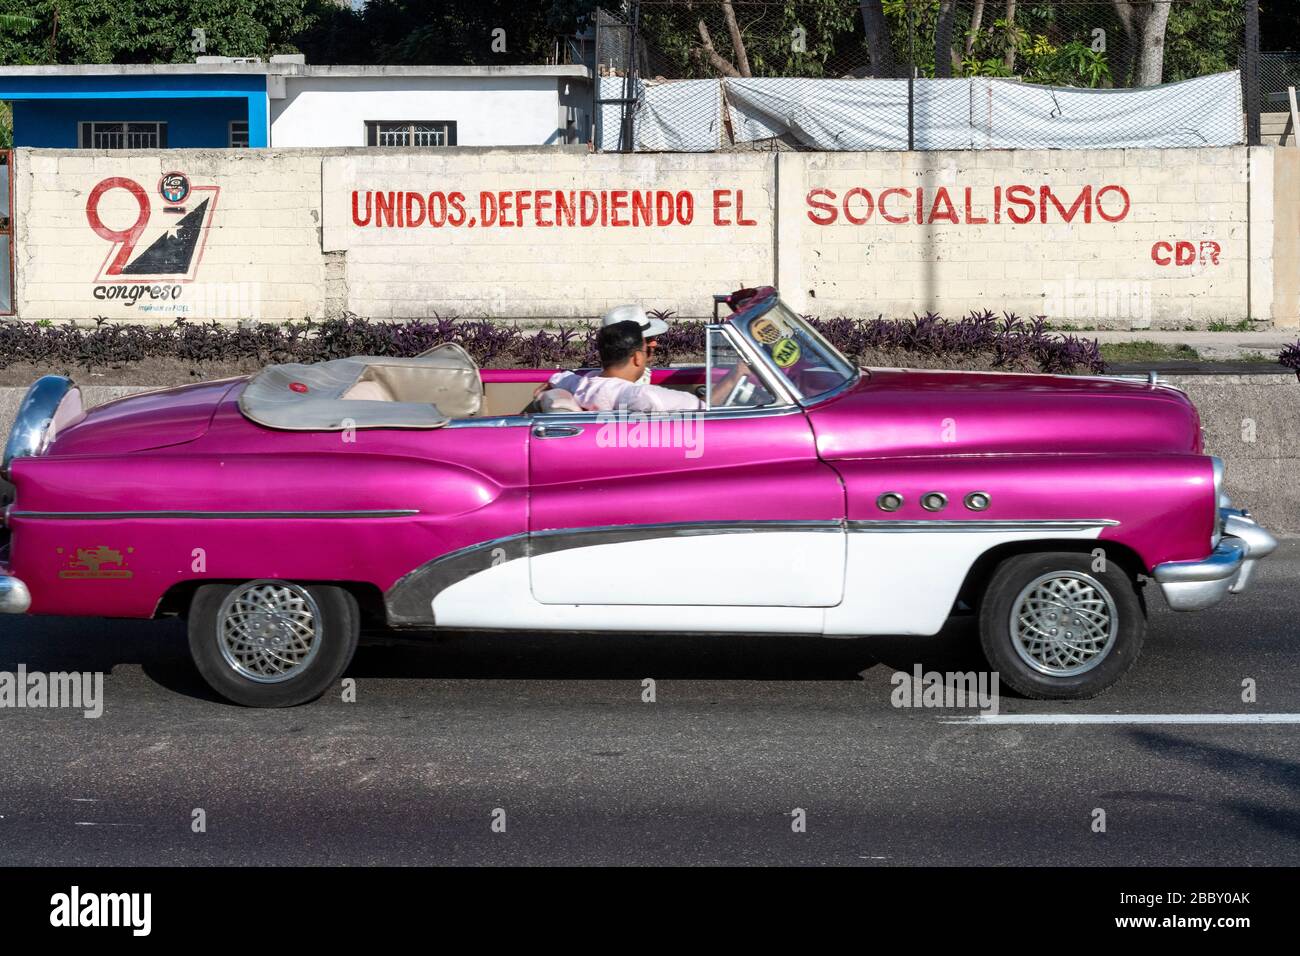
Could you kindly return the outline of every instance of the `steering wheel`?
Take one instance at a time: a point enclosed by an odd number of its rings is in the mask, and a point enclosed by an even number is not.
[[[757,383],[752,380],[750,375],[746,374],[740,377],[722,404],[723,407],[730,407],[747,404],[752,397],[756,388]]]

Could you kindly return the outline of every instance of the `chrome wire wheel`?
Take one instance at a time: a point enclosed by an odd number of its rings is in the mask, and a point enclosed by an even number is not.
[[[238,674],[254,682],[270,684],[289,680],[301,674],[316,656],[322,641],[322,616],[314,599],[303,587],[286,582],[263,580],[240,585],[225,598],[217,613],[217,637],[223,659]]]
[[[1028,666],[1041,673],[1060,678],[1083,674],[1099,665],[1115,646],[1119,623],[1115,602],[1106,587],[1089,575],[1081,572],[1062,570],[1047,573],[1032,580],[1020,593],[1012,605],[1010,620],[1012,643],[1018,655]]]

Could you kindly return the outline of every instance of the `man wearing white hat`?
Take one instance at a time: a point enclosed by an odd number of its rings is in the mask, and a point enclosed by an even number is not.
[[[626,321],[636,321],[640,327],[646,348],[646,368],[633,384],[638,385],[651,385],[651,372],[650,363],[654,358],[658,336],[668,331],[668,324],[661,319],[650,317],[639,305],[625,303],[610,310],[601,317],[601,329]],[[549,389],[558,388],[571,393],[576,391],[582,377],[574,372],[562,372],[552,376],[550,381],[537,388],[535,398]],[[587,377],[598,376],[600,372],[589,372]]]
[[[618,305],[605,313],[601,320],[601,328],[625,321],[636,321],[641,327],[647,351],[647,365],[642,375],[635,384],[642,385],[651,383],[651,371],[649,363],[653,361],[657,347],[657,338],[668,330],[668,325],[662,319],[650,316],[639,305],[631,304]]]

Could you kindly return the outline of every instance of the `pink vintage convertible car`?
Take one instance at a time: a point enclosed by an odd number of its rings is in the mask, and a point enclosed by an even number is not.
[[[312,365],[273,365],[254,376],[145,393],[85,411],[70,380],[48,375],[30,387],[8,442],[2,468],[13,487],[5,514],[0,609],[13,613],[141,618],[188,613],[190,646],[198,669],[217,692],[244,705],[283,706],[314,699],[346,670],[366,620],[402,628],[932,635],[958,610],[977,613],[983,651],[1006,685],[1035,698],[1085,698],[1104,690],[1134,664],[1144,637],[1143,582],[1153,578],[1173,609],[1204,609],[1246,586],[1254,564],[1276,547],[1273,537],[1225,498],[1221,464],[1202,453],[1198,414],[1182,392],[1156,383],[1110,378],[857,369],[779,300],[771,288],[716,297],[705,366],[656,370],[656,383],[696,392],[744,362],[725,401],[699,412],[652,416],[562,410],[563,401],[533,402],[543,370],[479,370],[458,346],[443,346],[415,359],[360,357]]]

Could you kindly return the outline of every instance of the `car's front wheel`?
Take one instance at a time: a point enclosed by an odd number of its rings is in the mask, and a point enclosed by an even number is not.
[[[1018,555],[1006,559],[995,569],[980,605],[980,636],[984,654],[1002,682],[1026,697],[1041,699],[1083,699],[1096,696],[1120,679],[1138,659],[1145,632],[1145,614],[1134,583],[1125,570],[1108,561],[1098,568],[1092,555],[1063,552]]]
[[[350,662],[358,641],[360,613],[354,596],[340,587],[257,579],[239,584],[212,584],[200,586],[192,599],[189,616],[189,642],[192,656],[201,675],[216,692],[235,703],[258,707],[287,707],[316,699],[341,675]]]

